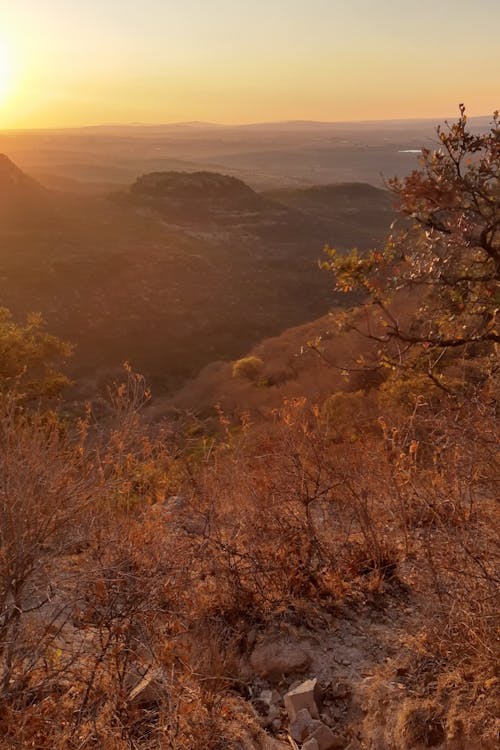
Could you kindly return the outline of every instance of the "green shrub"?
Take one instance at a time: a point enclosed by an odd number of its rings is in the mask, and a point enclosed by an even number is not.
[[[370,410],[371,400],[363,390],[354,392],[338,392],[328,397],[323,403],[321,411],[322,420],[327,423],[330,433],[346,439],[356,440],[365,429],[367,424],[370,420]]]
[[[262,375],[264,364],[262,360],[258,357],[252,356],[248,356],[238,360],[233,364],[232,373],[233,377],[239,377],[244,378],[252,382],[256,382]]]

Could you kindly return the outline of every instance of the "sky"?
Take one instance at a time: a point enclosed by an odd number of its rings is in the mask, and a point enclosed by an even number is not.
[[[131,122],[160,123],[198,120],[223,123],[257,122],[299,119],[337,121],[454,116],[463,100],[470,115],[485,115],[500,107],[500,2],[496,0],[225,0],[0,0],[0,128],[58,127]]]

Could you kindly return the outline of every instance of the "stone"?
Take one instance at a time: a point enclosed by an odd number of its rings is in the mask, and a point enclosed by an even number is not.
[[[278,705],[282,703],[282,698],[280,693],[275,689],[272,691],[271,702],[273,704],[278,704]]]
[[[260,694],[259,695],[259,700],[261,701],[269,706],[273,703],[273,691],[271,690],[262,690]]]
[[[325,707],[324,714],[321,714],[320,718],[321,718],[323,722],[330,726],[332,726],[336,723],[342,719],[344,713],[340,707],[336,705],[330,705]]]
[[[266,718],[264,726],[274,728],[277,726],[277,722],[281,728],[281,713],[279,707],[274,705],[270,705],[269,712]]]
[[[306,741],[302,746],[302,750],[319,750],[319,746],[317,740],[313,738],[311,738]]]
[[[294,720],[290,722],[289,729],[290,734],[295,741],[302,743],[311,733],[313,729],[312,724],[313,720],[308,709],[304,708],[298,711]]]
[[[269,704],[263,701],[259,698],[258,698],[254,700],[253,699],[252,704],[257,713],[263,716],[268,716],[270,708]]]
[[[339,717],[334,711],[331,707],[324,707],[324,710],[320,713],[320,718],[323,723],[330,727],[334,726]]]
[[[318,745],[318,750],[340,750],[346,747],[344,738],[333,733],[330,728],[323,724],[319,725],[309,737],[309,739],[315,739]]]
[[[350,686],[346,683],[341,682],[337,682],[332,684],[330,692],[331,697],[335,699],[344,699],[348,697],[350,692]]]
[[[308,653],[297,644],[275,640],[268,640],[262,642],[256,646],[250,657],[250,663],[254,671],[262,677],[272,680],[280,680],[284,675],[296,672],[303,672],[309,667],[310,661],[310,657]]]
[[[284,697],[284,703],[290,720],[294,721],[298,712],[302,709],[307,709],[313,718],[319,719],[318,701],[320,696],[318,682],[316,678],[305,681],[294,689],[289,691]]]

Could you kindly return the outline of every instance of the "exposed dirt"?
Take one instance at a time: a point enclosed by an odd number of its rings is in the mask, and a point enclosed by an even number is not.
[[[441,750],[484,750],[496,747],[494,727],[490,727],[480,741],[475,742],[469,737],[482,728],[473,726],[474,709],[471,705],[471,726],[464,727],[462,699],[466,691],[460,689],[460,678],[458,674],[444,676],[439,674],[439,665],[423,658],[418,642],[420,628],[418,603],[409,599],[403,591],[401,595],[390,596],[382,607],[375,601],[357,604],[329,617],[329,622],[318,628],[318,621],[293,625],[284,623],[281,629],[265,634],[265,639],[280,640],[306,652],[310,658],[310,665],[306,673],[286,676],[274,685],[258,680],[253,683],[254,703],[259,710],[258,693],[267,686],[276,688],[281,696],[307,678],[317,677],[323,694],[321,717],[343,741],[345,750],[421,750],[428,747],[435,747]],[[288,720],[281,700],[279,704],[282,725],[275,736],[295,747],[288,733]],[[493,697],[483,694],[479,699],[483,702]],[[446,681],[451,684],[452,690],[444,690]]]

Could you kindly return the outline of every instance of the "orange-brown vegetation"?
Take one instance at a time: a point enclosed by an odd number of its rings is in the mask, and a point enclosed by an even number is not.
[[[130,376],[136,395],[122,388],[107,427],[93,425],[90,414],[74,435],[55,420],[19,413],[11,402],[2,406],[2,665],[1,722],[4,747],[170,747],[175,748],[240,747],[245,724],[261,735],[255,714],[247,699],[256,677],[248,663],[255,639],[274,629],[327,640],[345,612],[356,611],[365,617],[395,605],[411,622],[411,630],[399,638],[392,668],[404,674],[404,712],[425,710],[426,701],[439,705],[439,730],[445,738],[457,716],[463,724],[462,735],[493,741],[498,560],[494,553],[497,524],[498,429],[490,393],[478,393],[474,402],[458,406],[442,398],[438,409],[418,395],[412,403],[375,397],[367,406],[361,394],[350,394],[346,409],[340,397],[321,410],[302,399],[285,403],[271,424],[231,426],[221,413],[221,433],[216,441],[196,434],[188,424],[176,435],[148,427],[137,408],[141,382]],[[389,748],[418,732],[405,720],[404,728],[390,740]],[[366,411],[362,423],[352,418],[358,407]]]
[[[338,361],[330,372],[351,377],[347,391],[333,385],[314,396],[296,393],[260,411],[216,408],[216,424],[187,414],[165,421],[151,419],[151,396],[143,378],[126,366],[125,382],[112,389],[99,419],[90,408],[77,422],[45,408],[28,409],[16,389],[1,388],[0,407],[0,747],[45,750],[148,750],[166,748],[173,750],[283,750],[294,746],[281,699],[298,677],[318,677],[322,703],[321,722],[335,731],[335,748],[397,750],[494,748],[498,738],[498,623],[500,560],[497,543],[500,464],[498,414],[499,373],[494,340],[475,349],[441,355],[439,375],[422,367],[421,352],[413,349],[399,369],[379,350],[347,369]],[[239,363],[230,379],[265,397],[273,388],[262,351]],[[327,373],[330,354],[315,337],[306,354]],[[359,309],[349,321],[356,327],[367,318]],[[341,334],[340,347],[354,341],[352,331]],[[363,331],[372,343],[379,335],[374,327]]]

